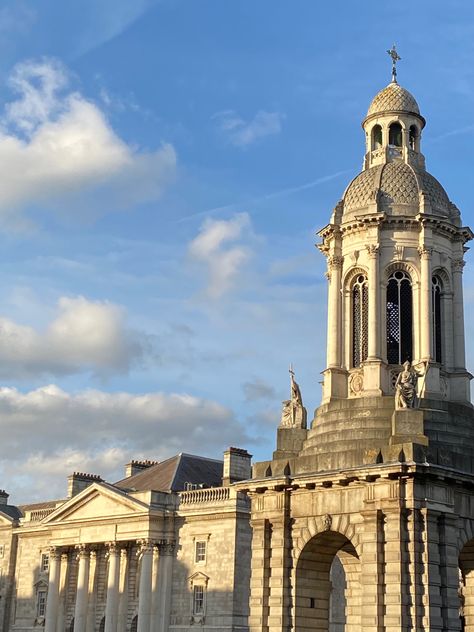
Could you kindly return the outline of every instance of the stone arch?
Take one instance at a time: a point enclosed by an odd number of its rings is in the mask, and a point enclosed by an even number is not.
[[[293,530],[293,543],[292,550],[295,563],[307,543],[316,536],[326,531],[329,519],[331,523],[331,530],[340,534],[352,543],[359,557],[361,552],[361,547],[359,535],[355,527],[350,521],[350,516],[346,514],[342,514],[333,516],[326,515],[322,516],[305,518],[304,523],[296,523]],[[298,534],[295,533],[298,529]]]
[[[417,268],[412,264],[408,262],[401,261],[397,261],[389,264],[385,269],[385,285],[392,274],[392,273],[398,270],[405,272],[411,276],[412,284],[419,283],[419,274]]]
[[[443,285],[443,294],[451,292],[451,281],[450,276],[445,268],[441,266],[434,268],[432,272],[432,276],[438,276],[441,281]]]
[[[339,625],[346,624],[348,629],[360,629],[361,620],[360,601],[361,585],[360,581],[361,567],[359,556],[352,542],[345,536],[331,528],[320,532],[308,540],[298,556],[295,566],[294,597],[294,629],[310,629],[316,632],[328,632],[332,616],[337,612]],[[343,575],[339,577],[339,585],[332,585],[332,574],[335,562],[342,567]],[[336,588],[337,599],[333,602],[332,597]],[[329,518],[325,516],[326,526]]]
[[[355,278],[359,275],[363,275],[368,276],[368,270],[364,266],[355,266],[348,269],[345,273],[343,279],[343,287],[348,290],[354,281]]]

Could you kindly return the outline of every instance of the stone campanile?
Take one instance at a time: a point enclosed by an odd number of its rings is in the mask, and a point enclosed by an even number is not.
[[[327,258],[328,300],[327,364],[324,373],[322,402],[308,425],[299,389],[291,374],[291,399],[284,402],[273,459],[254,464],[252,479],[238,485],[250,495],[253,536],[250,617],[250,632],[452,632],[461,630],[474,632],[474,413],[469,394],[470,374],[466,371],[462,285],[465,245],[473,236],[440,183],[426,171],[421,139],[425,121],[414,97],[397,83],[395,63],[399,59],[394,48],[389,52],[393,61],[392,81],[373,98],[362,124],[366,139],[362,172],[350,182],[326,225],[319,233],[319,248]]]

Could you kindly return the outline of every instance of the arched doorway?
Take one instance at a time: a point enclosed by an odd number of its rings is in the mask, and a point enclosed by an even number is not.
[[[295,631],[310,630],[314,632],[346,632],[360,630],[361,621],[360,604],[360,561],[352,543],[342,534],[330,531],[315,535],[303,548],[296,565],[295,598]]]

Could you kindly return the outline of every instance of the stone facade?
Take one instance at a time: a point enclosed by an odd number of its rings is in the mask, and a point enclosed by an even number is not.
[[[193,483],[185,483],[189,490],[178,490],[154,491],[154,482],[163,481],[163,471],[171,470],[176,480],[180,465],[149,462],[143,467],[133,461],[136,467],[127,466],[128,477],[116,484],[105,483],[99,476],[79,474],[69,477],[68,487],[72,497],[62,501],[24,506],[0,505],[0,629],[4,632],[25,632],[44,628],[48,632],[126,632],[130,631],[149,632],[215,630],[247,632],[251,534],[249,524],[249,504],[246,496],[229,485],[208,487],[210,475],[205,466],[209,464],[234,482],[250,476],[250,456],[246,451],[232,448],[225,453],[224,463],[186,455],[183,477],[193,475]],[[151,489],[132,490],[126,487],[133,476],[133,485]]]

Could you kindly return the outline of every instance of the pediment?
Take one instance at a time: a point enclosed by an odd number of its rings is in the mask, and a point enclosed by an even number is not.
[[[188,579],[189,583],[190,583],[191,587],[196,583],[199,584],[203,584],[207,585],[209,578],[208,576],[201,572],[195,572],[195,573],[191,575]]]
[[[9,515],[5,513],[3,513],[0,509],[0,527],[11,526],[15,521],[15,519]]]
[[[44,519],[43,523],[87,521],[111,518],[124,517],[136,514],[142,514],[148,510],[148,505],[129,496],[125,492],[116,489],[109,485],[101,483],[95,483],[59,507]]]

